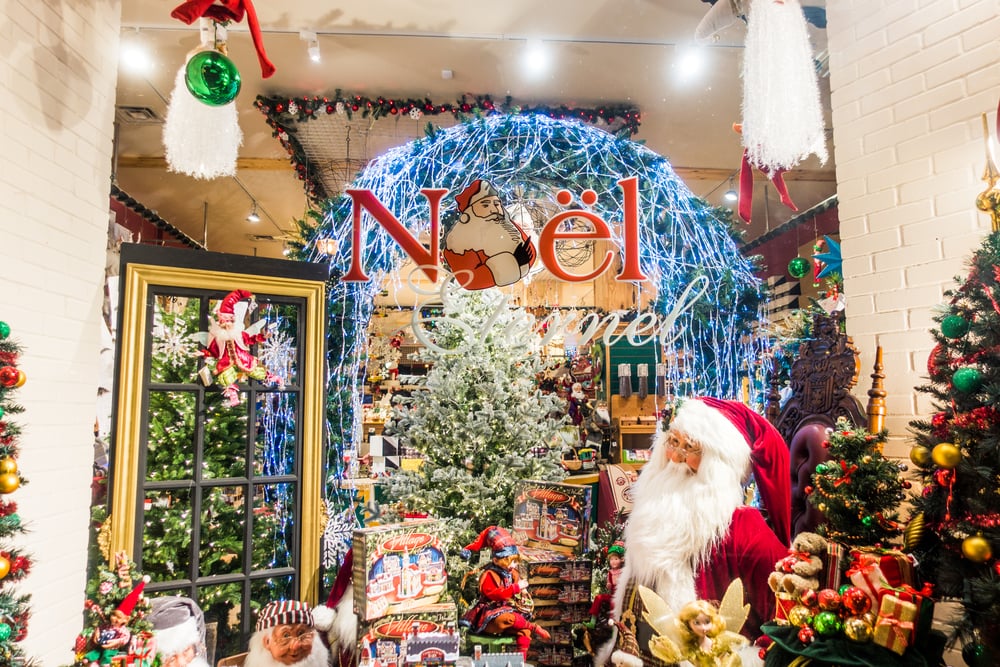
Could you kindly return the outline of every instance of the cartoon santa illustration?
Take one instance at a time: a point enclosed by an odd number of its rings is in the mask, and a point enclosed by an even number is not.
[[[536,258],[536,251],[528,235],[512,218],[502,203],[495,188],[488,182],[477,179],[455,197],[460,216],[453,226],[445,234],[442,253],[457,281],[466,289],[477,290],[513,284],[527,275]]]
[[[267,339],[269,333],[261,328],[266,323],[262,320],[248,328],[244,328],[245,313],[256,306],[254,295],[247,290],[234,290],[225,296],[216,309],[215,315],[209,317],[209,330],[202,355],[215,362],[212,370],[219,383],[225,386],[223,393],[226,397],[228,405],[233,406],[239,403],[238,381],[245,381],[249,378],[270,383],[283,384],[282,379],[269,371],[250,350],[251,346]],[[202,370],[201,377],[206,385],[211,384],[211,376],[206,372],[207,366]]]

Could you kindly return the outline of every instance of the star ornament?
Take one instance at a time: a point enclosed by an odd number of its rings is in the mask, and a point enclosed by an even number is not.
[[[842,260],[840,244],[829,236],[824,235],[828,250],[822,253],[814,254],[813,258],[819,260],[825,264],[825,265],[817,275],[817,277],[826,277],[833,273],[837,273],[842,275]]]

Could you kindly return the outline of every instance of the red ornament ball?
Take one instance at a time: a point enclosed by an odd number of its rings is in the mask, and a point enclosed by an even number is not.
[[[6,366],[0,369],[0,385],[7,387],[13,387],[18,383],[20,376],[18,369],[12,366]]]
[[[798,634],[798,640],[804,644],[811,644],[815,639],[815,632],[812,627],[804,626],[799,629]]]
[[[872,601],[864,591],[857,587],[850,587],[842,594],[842,605],[854,616],[861,616],[866,613],[871,609]]]
[[[804,487],[803,491],[805,495],[811,495],[815,489],[811,486],[807,486],[805,487]]]
[[[802,604],[811,607],[816,607],[818,603],[817,594],[815,590],[811,589],[805,589],[800,594],[799,599]]]
[[[832,589],[822,589],[817,594],[818,603],[820,608],[827,611],[834,611],[840,608],[841,602],[841,597],[839,593]]]

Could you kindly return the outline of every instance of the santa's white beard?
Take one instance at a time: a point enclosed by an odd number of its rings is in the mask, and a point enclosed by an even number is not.
[[[248,654],[244,663],[244,667],[328,667],[329,661],[329,653],[322,641],[319,632],[314,633],[312,649],[309,655],[303,660],[290,664],[285,664],[274,659],[270,652],[263,644],[263,636],[273,629],[267,629],[253,633],[249,642]]]
[[[625,565],[615,592],[613,615],[619,618],[627,583],[633,581],[653,589],[675,610],[695,599],[695,571],[707,560],[713,546],[727,534],[734,510],[743,504],[742,471],[736,471],[706,451],[697,473],[691,473],[687,465],[668,462],[663,445],[656,444],[649,463],[643,468],[634,489],[635,501],[624,533],[626,550]]]

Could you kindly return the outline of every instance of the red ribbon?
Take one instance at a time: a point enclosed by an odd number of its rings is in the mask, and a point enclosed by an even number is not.
[[[877,626],[888,626],[893,633],[893,637],[890,641],[890,647],[895,646],[901,643],[905,646],[909,644],[909,639],[914,627],[913,621],[905,621],[889,616],[881,616],[877,622]]]
[[[858,465],[853,465],[849,467],[843,459],[840,463],[843,473],[842,477],[834,481],[834,487],[838,487],[843,484],[849,484],[851,481],[851,475],[858,470]]]
[[[251,0],[220,0],[220,5],[213,4],[215,0],[187,0],[171,11],[171,16],[189,25],[201,17],[206,17],[218,22],[241,22],[245,14],[247,18],[247,23],[258,58],[263,78],[268,78],[274,73],[276,69],[267,56],[264,48],[262,35],[256,12]]]
[[[738,211],[740,218],[749,224],[752,210],[753,184],[753,172],[748,157],[748,153],[745,149],[742,159],[739,179],[738,202]],[[781,169],[770,172],[766,169],[758,167],[759,171],[769,178],[778,193],[781,202],[793,211],[799,210],[790,197],[782,175],[787,171]]]
[[[777,562],[775,569],[780,572],[791,573],[795,564],[799,562],[809,562],[811,555],[807,552],[795,551],[789,550],[789,554]]]

